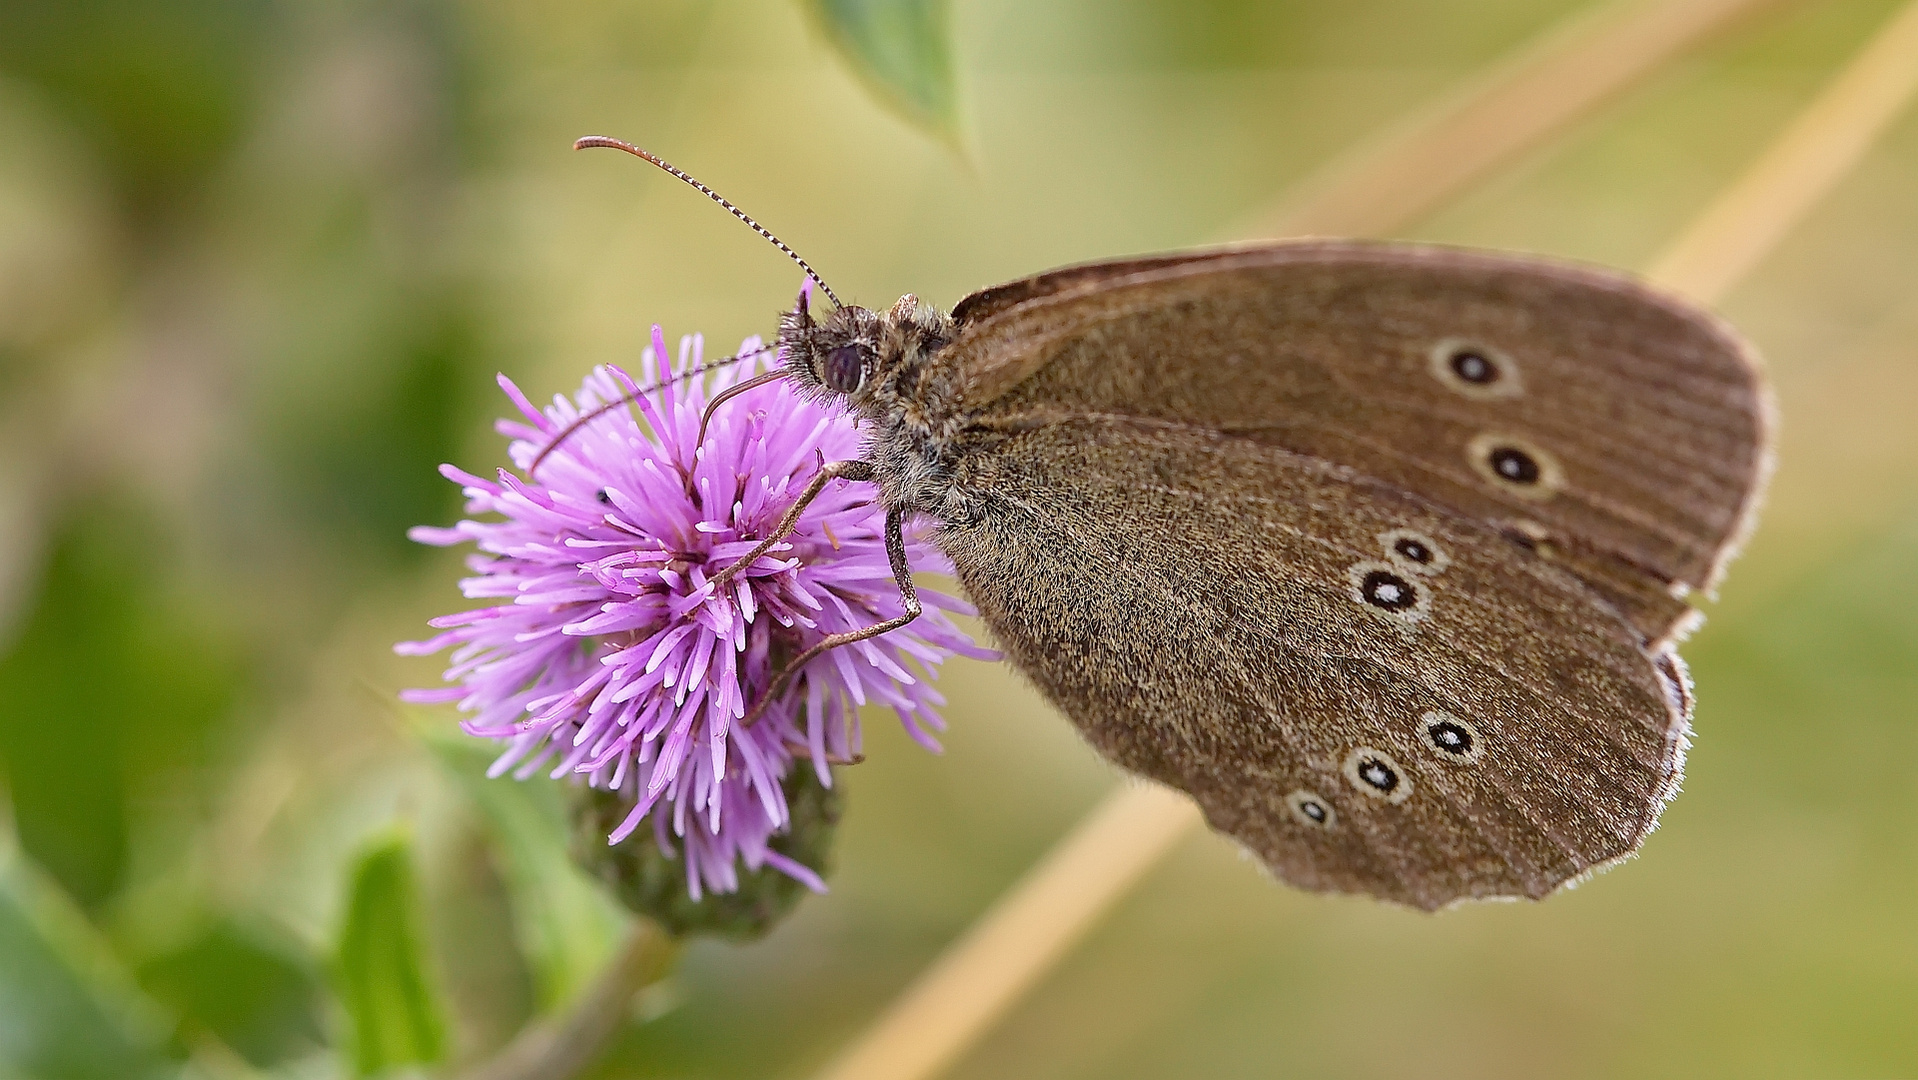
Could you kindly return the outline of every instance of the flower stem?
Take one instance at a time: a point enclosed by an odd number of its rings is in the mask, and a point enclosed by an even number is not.
[[[678,941],[650,920],[637,919],[603,970],[566,1014],[530,1024],[516,1038],[491,1058],[461,1075],[461,1080],[567,1080],[591,1064],[628,1018],[633,995],[667,975],[678,952]]]

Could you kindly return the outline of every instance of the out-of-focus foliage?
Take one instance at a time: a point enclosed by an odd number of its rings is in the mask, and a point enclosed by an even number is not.
[[[569,857],[576,827],[569,817],[568,800],[557,784],[502,782],[484,776],[496,753],[486,744],[449,732],[436,732],[423,739],[446,766],[446,771],[484,817],[512,903],[517,943],[533,972],[540,1007],[551,1010],[573,999],[587,986],[622,933],[628,915],[604,891],[594,888],[584,872]]]
[[[325,1043],[319,1017],[320,979],[312,959],[272,929],[225,918],[197,928],[175,947],[144,962],[137,973],[141,985],[156,1001],[182,1019],[181,1040],[189,1047],[216,1040],[253,1065],[265,1066],[310,1054]]]
[[[852,21],[822,36],[802,5],[397,3],[238,0],[86,0],[0,6],[0,764],[9,814],[0,880],[0,1073],[34,1078],[350,1070],[338,933],[351,924],[419,959],[383,967],[414,1035],[461,1067],[575,997],[619,935],[623,915],[565,856],[564,789],[478,778],[489,750],[457,741],[449,709],[402,710],[394,691],[436,679],[436,662],[395,660],[387,648],[454,604],[462,555],[407,544],[404,527],[452,520],[459,497],[434,466],[496,467],[494,371],[534,391],[573,387],[590,364],[636,358],[654,321],[724,343],[769,330],[797,280],[791,265],[696,195],[627,159],[570,154],[579,134],[628,136],[702,176],[791,242],[851,301],[884,304],[908,289],[944,305],[973,288],[1070,261],[1213,241],[1334,155],[1427,106],[1585,6],[1572,0],[1014,2],[812,5]],[[1767,355],[1783,414],[1780,473],[1761,529],[1688,649],[1701,701],[1687,787],[1640,859],[1546,904],[1467,908],[1434,918],[1275,888],[1222,841],[1192,841],[954,1071],[964,1077],[1842,1075],[1916,1073],[1918,823],[1918,424],[1918,117],[1909,116],[1723,307]],[[1058,718],[1005,668],[955,662],[942,681],[953,729],[936,759],[872,716],[865,764],[844,770],[833,887],[755,945],[694,942],[597,1068],[601,1077],[802,1075],[869,1018],[1114,781]],[[1642,267],[1885,18],[1893,0],[1778,0],[1408,232]],[[410,857],[386,847],[379,911],[401,912],[400,866],[415,874],[417,926],[382,938],[347,905],[369,841],[398,826],[413,838]],[[957,56],[971,164],[893,112],[951,135]]]
[[[947,0],[802,0],[814,20],[855,71],[872,84],[876,94],[910,118],[949,140],[959,136],[960,108]]]
[[[426,966],[419,899],[412,863],[412,846],[403,833],[396,832],[373,842],[353,866],[343,926],[340,931],[334,978],[350,1025],[351,1057],[357,1074],[367,1076],[405,1065],[436,1063],[445,1053],[444,1011]]]
[[[243,135],[259,103],[258,84],[276,6],[259,0],[76,0],[57,4],[16,3],[0,8],[0,64],[10,77],[39,89],[102,160],[126,211],[137,221],[157,226],[196,196],[207,175],[219,167]]]
[[[37,601],[26,613],[7,654],[0,658],[0,698],[21,722],[0,725],[0,750],[6,764],[16,830],[25,849],[83,904],[102,904],[123,882],[128,854],[130,802],[161,788],[189,784],[218,757],[213,730],[234,702],[241,670],[235,644],[198,600],[155,576],[151,568],[166,561],[164,532],[137,504],[100,491],[98,505],[74,510],[51,536]]]
[[[0,838],[0,957],[6,964],[0,985],[0,1061],[27,1075],[108,1080],[162,1076],[168,1060],[163,1043],[165,1031],[162,1013],[141,995],[98,932],[57,887],[23,859],[8,838]]]

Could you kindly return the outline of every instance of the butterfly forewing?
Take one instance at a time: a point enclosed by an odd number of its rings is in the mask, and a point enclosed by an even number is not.
[[[1685,719],[1679,688],[1641,644],[1637,633],[1577,580],[1484,526],[1354,471],[1248,439],[1148,419],[1004,412],[987,425],[956,480],[986,502],[974,522],[944,531],[961,580],[1011,658],[1059,704],[1100,751],[1127,768],[1191,792],[1214,827],[1240,840],[1284,878],[1307,888],[1363,892],[1430,909],[1467,897],[1539,895],[1637,846],[1677,781]]]
[[[956,308],[962,330],[950,353],[970,379],[969,406],[983,415],[1124,415],[1172,421],[1337,462],[1486,524],[1575,572],[1654,640],[1669,636],[1690,611],[1678,598],[1690,587],[1708,587],[1748,519],[1768,461],[1765,403],[1756,369],[1741,342],[1714,319],[1614,274],[1539,260],[1432,248],[1341,242],[1284,244],[1068,269],[977,294]]]

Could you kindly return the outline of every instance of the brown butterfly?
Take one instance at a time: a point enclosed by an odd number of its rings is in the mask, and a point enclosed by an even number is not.
[[[843,305],[816,321],[803,299],[780,323],[781,376],[865,419],[870,433],[863,459],[825,465],[786,521],[832,478],[876,483],[906,616],[822,643],[821,649],[894,629],[919,612],[902,547],[903,525],[924,517],[1007,656],[1116,764],[1191,794],[1212,827],[1245,845],[1286,881],[1310,889],[1365,893],[1431,910],[1465,898],[1541,896],[1636,851],[1680,782],[1692,697],[1674,645],[1698,620],[1685,595],[1712,588],[1748,528],[1769,467],[1768,401],[1753,353],[1715,317],[1616,273],[1528,257],[1396,244],[1317,241],[1261,244],[1071,267],[974,293],[945,314],[907,295],[885,313]]]

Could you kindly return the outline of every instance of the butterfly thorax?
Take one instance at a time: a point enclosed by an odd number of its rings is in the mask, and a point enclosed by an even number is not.
[[[964,416],[961,379],[957,367],[940,354],[956,332],[948,314],[907,294],[885,313],[852,306],[835,309],[823,321],[813,322],[803,301],[782,319],[780,342],[785,347],[787,368],[803,391],[823,403],[836,402],[859,418],[868,431],[865,457],[872,465],[886,507],[907,508],[945,520],[964,520],[970,513],[953,488],[953,464]]]

